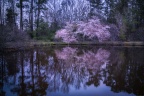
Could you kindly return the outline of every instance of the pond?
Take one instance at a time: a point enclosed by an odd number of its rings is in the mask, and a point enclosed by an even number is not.
[[[0,53],[0,96],[127,96],[144,95],[144,47],[118,47],[90,46],[52,46],[50,47],[23,48],[19,49],[10,49]]]

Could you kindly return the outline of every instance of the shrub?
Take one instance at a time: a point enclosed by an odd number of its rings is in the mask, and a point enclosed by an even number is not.
[[[50,29],[47,22],[41,21],[38,28],[33,32],[30,32],[31,37],[33,37],[35,39],[39,40],[43,40],[48,41],[46,40],[51,41],[52,41],[54,37],[55,32],[52,30],[50,30]]]
[[[63,42],[67,42],[67,43],[71,42],[75,42],[80,41],[81,38],[85,38],[86,37],[91,40],[95,39],[93,38],[98,38],[99,43],[100,42],[105,41],[110,39],[110,33],[108,29],[110,28],[109,26],[104,24],[99,21],[101,20],[96,17],[92,18],[94,19],[90,19],[86,22],[82,21],[70,23],[67,23],[65,27],[62,29],[57,31],[55,35],[56,40],[57,39],[61,39]]]

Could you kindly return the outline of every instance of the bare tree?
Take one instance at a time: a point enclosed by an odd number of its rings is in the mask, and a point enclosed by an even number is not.
[[[23,28],[23,0],[19,0],[20,8],[20,29],[22,32]]]
[[[2,0],[0,0],[0,24],[2,24],[2,9],[1,11],[2,7]]]
[[[30,11],[30,29],[33,33],[33,6],[34,8],[33,4],[34,0],[31,0],[31,4]]]
[[[88,14],[90,10],[90,5],[88,1],[84,0],[49,0],[49,2],[47,4],[48,10],[49,8],[48,13],[49,13],[48,15],[50,16],[46,16],[44,17],[49,17],[49,22],[57,22],[60,27],[66,23],[67,22],[77,21],[82,20],[86,20],[88,16]]]

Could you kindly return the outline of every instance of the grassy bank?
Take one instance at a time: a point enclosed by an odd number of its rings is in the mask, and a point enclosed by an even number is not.
[[[71,43],[57,42],[51,42],[37,41],[33,41],[29,42],[7,42],[5,48],[13,48],[26,47],[30,47],[41,46],[45,46],[60,45],[91,45],[106,46],[144,46],[144,42],[85,42]]]

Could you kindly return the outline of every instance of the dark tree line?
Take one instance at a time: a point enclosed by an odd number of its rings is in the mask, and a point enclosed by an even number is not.
[[[100,10],[99,11],[104,13],[108,22],[116,24],[119,27],[120,31],[120,37],[125,40],[144,40],[143,38],[141,38],[140,34],[143,35],[142,30],[144,30],[144,29],[141,28],[144,26],[144,1],[142,0],[103,0],[88,0],[91,4],[91,12],[95,14],[94,9]]]
[[[11,41],[24,40],[28,38],[27,32],[28,34],[28,31],[30,36],[33,31],[34,33],[34,29],[36,30],[38,27],[39,29],[40,19],[41,19],[40,16],[42,10],[44,10],[44,6],[43,5],[49,0],[0,0],[0,31],[4,36],[1,35],[0,38],[4,40],[5,41]],[[34,26],[35,25],[37,26]]]
[[[0,33],[1,31],[0,41],[12,41],[23,40],[29,37],[31,38],[40,39],[46,39],[53,40],[54,35],[56,30],[62,27],[66,22],[79,21],[84,21],[91,17],[96,15],[97,16],[104,18],[107,22],[117,25],[120,31],[119,36],[122,40],[144,40],[143,36],[144,14],[144,1],[142,0],[0,0]]]

